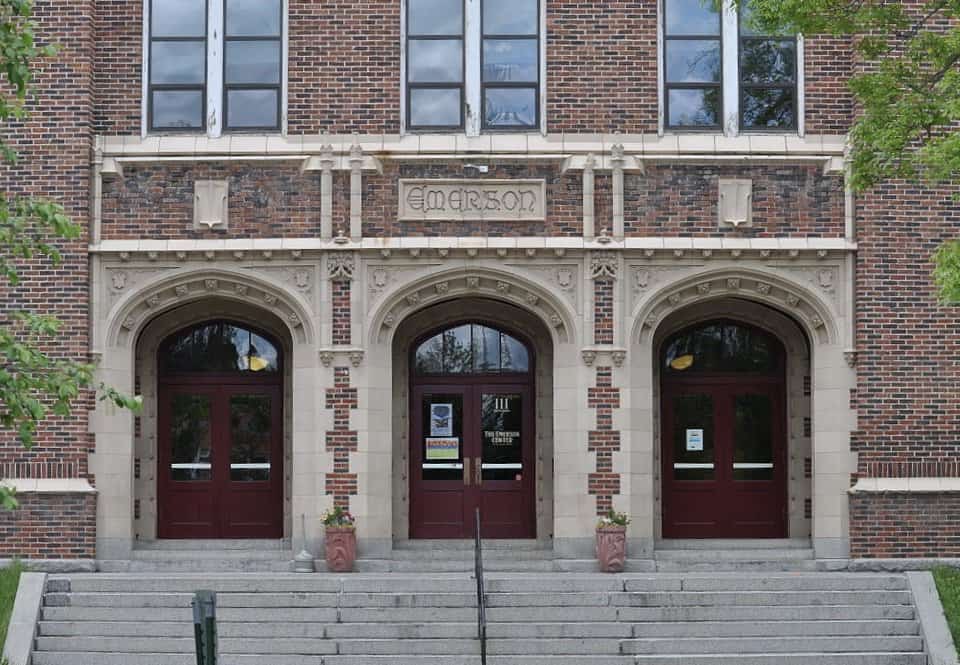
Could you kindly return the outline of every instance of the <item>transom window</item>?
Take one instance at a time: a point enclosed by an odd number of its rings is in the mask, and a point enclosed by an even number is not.
[[[796,130],[799,126],[799,76],[798,39],[794,36],[758,34],[753,28],[748,4],[742,3],[740,12],[723,0],[664,0],[663,11],[664,56],[663,86],[664,126],[668,129],[726,129],[732,132],[739,130]]]
[[[149,49],[147,61],[148,93],[147,106],[148,126],[151,131],[207,131],[215,136],[222,130],[279,130],[281,123],[283,67],[283,0],[149,0]]]
[[[539,128],[541,69],[540,0],[407,0],[406,29],[406,104],[407,128],[415,130],[463,130],[474,134],[478,129],[500,130],[531,130]]]
[[[710,373],[750,373],[773,374],[782,370],[782,346],[778,340],[769,334],[754,327],[728,321],[711,321],[686,330],[669,338],[664,346],[663,367],[668,376]]]
[[[159,365],[161,374],[238,373],[252,376],[277,374],[280,368],[280,355],[277,345],[265,336],[241,325],[223,321],[215,321],[197,325],[179,332],[165,340],[159,349]]]
[[[527,374],[530,370],[530,361],[528,349],[522,342],[510,335],[494,328],[478,324],[464,324],[443,331],[422,342],[417,348],[414,355],[415,372],[420,375],[518,374]]]

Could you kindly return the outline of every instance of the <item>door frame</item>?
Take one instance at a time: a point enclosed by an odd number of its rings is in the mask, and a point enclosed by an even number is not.
[[[457,389],[464,393],[464,420],[477,409],[476,419],[479,423],[479,398],[484,388],[514,390],[524,396],[522,419],[524,430],[523,443],[525,472],[523,481],[526,504],[524,508],[524,523],[528,525],[529,539],[538,538],[536,512],[537,497],[536,468],[537,461],[536,396],[537,355],[534,345],[528,336],[509,326],[482,319],[468,318],[448,322],[431,328],[413,338],[406,353],[408,370],[407,437],[408,476],[409,516],[408,533],[410,539],[422,539],[415,534],[418,529],[419,505],[423,500],[418,491],[422,469],[418,467],[419,453],[415,453],[417,423],[422,417],[420,395],[429,389],[439,391]],[[473,324],[492,328],[521,342],[527,351],[529,363],[527,373],[496,374],[488,373],[453,375],[417,375],[416,370],[416,353],[421,344],[440,333],[462,326]],[[473,534],[472,519],[464,533]],[[473,394],[477,397],[475,405],[469,403]],[[469,494],[477,490],[471,481]],[[476,436],[479,442],[479,429]],[[470,473],[476,473],[472,467]]]

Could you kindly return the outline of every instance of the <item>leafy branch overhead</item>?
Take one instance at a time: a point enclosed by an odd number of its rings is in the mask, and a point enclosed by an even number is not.
[[[33,446],[40,422],[49,416],[68,417],[78,397],[94,385],[94,366],[50,354],[46,349],[56,348],[62,326],[54,317],[3,308],[0,312],[0,430],[13,431],[23,446]],[[22,264],[41,258],[55,266],[63,261],[56,244],[59,239],[74,240],[81,237],[83,229],[68,218],[61,206],[39,198],[0,192],[0,289],[8,294],[20,284]],[[27,100],[33,75],[31,64],[38,59],[55,55],[54,47],[37,45],[30,0],[0,0],[0,72],[6,83],[0,89],[0,126],[27,116]],[[100,397],[122,408],[138,409],[141,401],[100,384]],[[7,141],[0,137],[0,157],[12,168],[18,157]],[[14,508],[16,504],[11,488],[0,485],[0,508]]]

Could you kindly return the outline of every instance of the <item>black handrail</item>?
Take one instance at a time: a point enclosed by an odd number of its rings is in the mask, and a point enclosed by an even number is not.
[[[480,642],[481,652],[481,664],[486,665],[486,649],[487,632],[483,566],[481,532],[480,510],[477,506],[475,514],[476,531],[475,534],[475,575],[477,583],[478,632],[478,638]]]

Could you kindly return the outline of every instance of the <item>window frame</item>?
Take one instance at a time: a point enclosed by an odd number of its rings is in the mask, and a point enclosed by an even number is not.
[[[797,132],[800,128],[801,107],[799,94],[802,50],[800,35],[793,35],[794,59],[793,80],[791,85],[761,84],[744,84],[742,60],[743,56],[743,42],[747,40],[760,42],[767,41],[778,41],[785,42],[791,39],[789,35],[743,35],[743,23],[744,17],[742,12],[737,12],[737,78],[738,100],[738,125],[739,131],[747,133],[768,132]],[[775,89],[792,90],[794,110],[793,122],[790,126],[776,127],[746,127],[744,120],[744,93],[745,89]]]
[[[229,37],[227,30],[227,6],[231,0],[214,0],[223,2],[222,21],[222,103],[222,116],[221,125],[225,131],[233,133],[263,131],[279,131],[283,123],[283,110],[284,84],[286,67],[285,48],[285,0],[278,0],[280,34],[276,36],[251,36]],[[258,83],[248,84],[228,84],[227,79],[227,45],[231,42],[276,42],[279,50],[279,69],[277,83],[272,85]],[[248,126],[235,128],[229,127],[229,94],[230,90],[275,90],[277,96],[276,125]]]
[[[240,89],[244,84],[227,86],[225,82],[226,66],[225,48],[226,42],[226,0],[205,0],[205,60],[202,109],[203,113],[202,127],[185,129],[181,127],[154,127],[151,77],[152,55],[152,31],[153,27],[152,0],[146,0],[143,4],[141,40],[141,138],[163,135],[206,136],[216,139],[224,134],[277,133],[286,137],[287,126],[289,59],[289,0],[280,0],[281,21],[280,48],[280,76],[278,98],[277,126],[268,127],[246,127],[231,129],[226,127],[226,97],[228,89]],[[255,89],[267,89],[273,86],[254,84]],[[270,36],[267,40],[277,40]],[[187,86],[189,90],[197,86]]]
[[[463,131],[466,125],[467,45],[467,10],[466,1],[462,0],[461,29],[461,35],[409,35],[411,2],[407,0],[404,4],[404,53],[406,65],[403,72],[404,98],[407,111],[406,126],[409,131]],[[426,83],[410,81],[410,41],[448,41],[458,39],[461,43],[461,80],[458,84],[448,83]],[[412,125],[411,91],[415,89],[424,89],[443,90],[458,89],[460,94],[459,115],[459,124],[455,126],[451,125]]]
[[[724,32],[724,16],[723,11],[717,13],[718,35],[681,35],[673,36],[669,35],[667,25],[667,4],[671,0],[662,0],[661,7],[662,43],[661,47],[662,59],[662,74],[663,126],[669,131],[716,131],[724,128],[724,114],[726,98],[724,80],[725,75],[724,66],[726,42]],[[720,80],[715,83],[670,83],[668,79],[668,59],[667,50],[669,43],[679,41],[715,41],[719,44],[720,58]],[[718,123],[709,125],[670,125],[670,113],[669,94],[671,90],[685,90],[718,89],[719,96]]]
[[[537,31],[534,37],[529,34],[493,34],[489,35],[485,33],[484,19],[486,0],[480,0],[479,33],[479,65],[480,99],[478,109],[481,131],[522,132],[535,132],[540,130],[541,124],[541,96],[543,32],[540,18],[543,7],[543,0],[536,0]],[[537,74],[535,82],[502,82],[488,83],[484,81],[485,58],[484,44],[486,40],[535,41],[537,57],[536,70]],[[486,92],[488,87],[497,88],[520,89],[534,89],[535,107],[534,124],[529,126],[489,125],[486,119]]]
[[[204,55],[203,80],[202,84],[153,84],[152,79],[152,69],[145,68],[144,79],[146,91],[147,121],[148,132],[178,132],[201,133],[207,131],[207,101],[209,85],[210,23],[210,4],[221,0],[203,0],[204,8],[204,27],[202,39],[198,37],[154,37],[153,5],[155,0],[146,0],[147,21],[145,46],[147,61],[152,65],[154,58],[154,46],[156,41],[177,43],[202,42]],[[184,128],[180,127],[155,127],[154,122],[154,94],[156,90],[165,91],[201,91],[201,122],[199,127]]]
[[[441,325],[415,337],[409,348],[408,357],[408,373],[415,382],[428,383],[446,380],[454,382],[468,380],[495,380],[508,381],[523,377],[533,377],[536,373],[536,354],[534,345],[530,339],[508,327],[482,319],[467,319]],[[469,372],[453,373],[444,371],[438,372],[419,372],[417,360],[418,354],[425,344],[436,337],[465,326],[477,326],[495,331],[501,335],[501,355],[503,336],[509,337],[523,347],[527,355],[527,370],[523,372],[512,371],[482,372]]]

